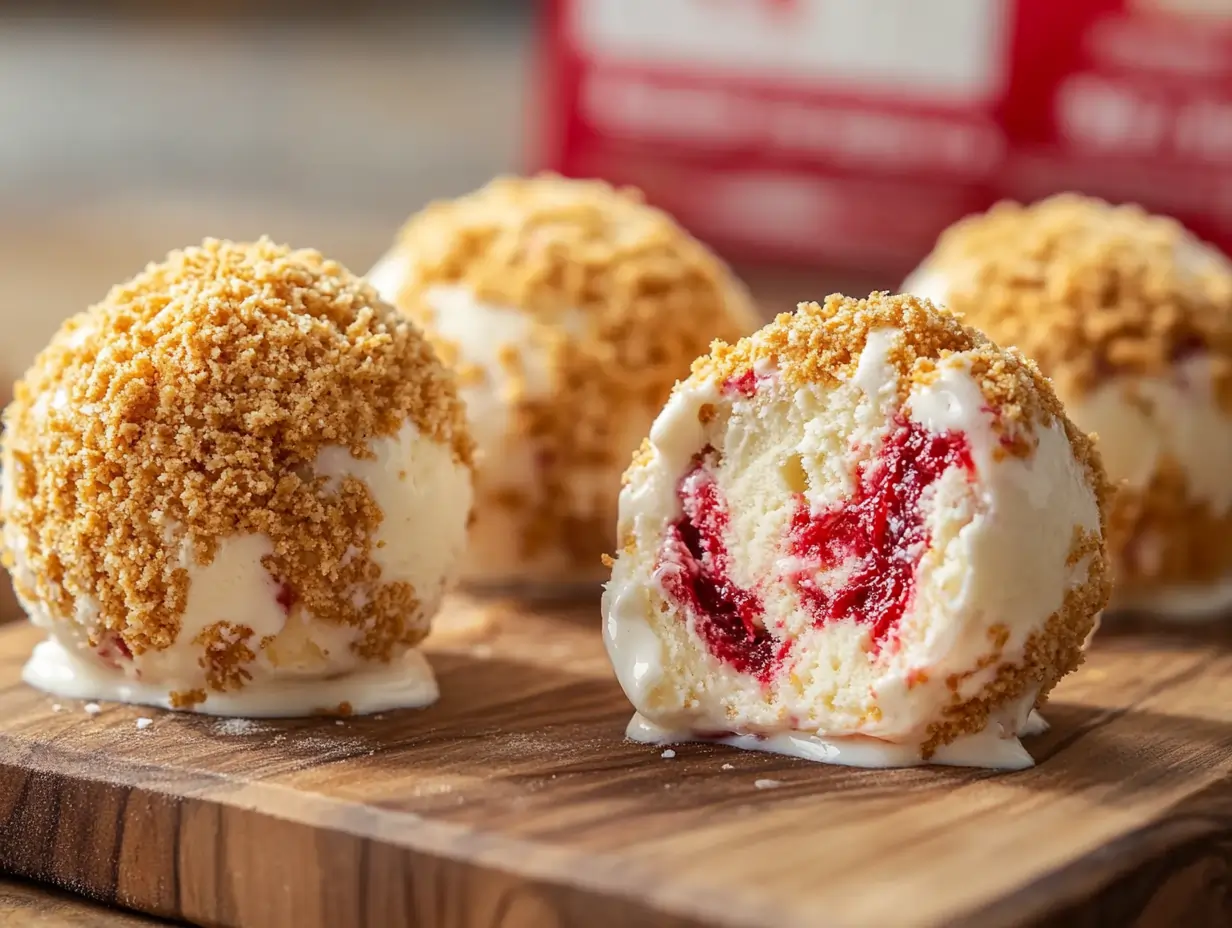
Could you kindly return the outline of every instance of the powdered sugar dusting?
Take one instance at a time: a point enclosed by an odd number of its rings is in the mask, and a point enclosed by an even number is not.
[[[374,754],[375,750],[368,741],[358,738],[343,738],[315,736],[298,737],[293,735],[287,746],[294,751],[310,753],[314,761],[331,761],[363,753]]]

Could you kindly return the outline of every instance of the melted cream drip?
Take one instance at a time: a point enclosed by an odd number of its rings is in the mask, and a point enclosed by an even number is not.
[[[237,692],[225,693],[210,692],[208,700],[193,707],[194,712],[207,715],[261,718],[301,717],[329,710],[347,701],[355,714],[428,706],[439,698],[439,690],[431,668],[422,654],[413,650],[397,661],[334,678],[305,680],[282,680],[262,685],[252,683]],[[170,690],[127,678],[121,673],[77,658],[53,638],[37,645],[21,676],[29,685],[62,698],[137,704],[171,709]]]
[[[1035,765],[1019,738],[1044,733],[1049,727],[1041,716],[1029,708],[1036,696],[1033,692],[1013,706],[994,717],[982,731],[959,738],[939,748],[927,760],[922,757],[919,745],[895,743],[863,736],[829,737],[820,734],[800,731],[786,731],[767,734],[734,734],[717,739],[697,737],[693,732],[678,732],[662,728],[636,712],[626,728],[626,737],[633,741],[660,746],[691,741],[722,744],[739,749],[774,753],[814,762],[861,768],[897,768],[927,765],[974,767],[1004,770],[1022,770]],[[1017,728],[1015,718],[1026,706],[1028,718]]]

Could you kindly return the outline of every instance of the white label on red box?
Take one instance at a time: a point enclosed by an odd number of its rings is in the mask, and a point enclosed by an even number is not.
[[[819,83],[841,86],[859,94],[887,94],[897,100],[917,96],[934,101],[984,101],[998,91],[1002,76],[998,51],[1005,0],[726,0],[579,0],[571,5],[570,34],[577,49],[599,65],[634,65],[811,87]]]
[[[556,0],[547,6],[546,162],[557,170],[638,185],[692,228],[738,255],[906,266],[920,257],[943,226],[1006,195],[1028,200],[1062,189],[1078,189],[1172,213],[1225,248],[1232,244],[1232,0],[1206,4],[1191,0],[687,0]]]

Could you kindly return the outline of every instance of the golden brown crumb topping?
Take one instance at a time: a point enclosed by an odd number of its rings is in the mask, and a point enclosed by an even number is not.
[[[201,664],[205,672],[205,679],[210,689],[220,691],[241,689],[251,677],[251,672],[245,667],[257,657],[248,644],[254,633],[249,626],[222,621],[208,626],[197,635],[193,643],[203,649]]]
[[[1151,215],[1134,206],[1116,206],[1094,199],[1064,193],[1029,206],[1003,202],[985,214],[962,220],[944,233],[922,271],[943,275],[947,306],[1000,343],[1014,345],[1038,362],[1066,397],[1077,397],[1118,374],[1165,375],[1176,361],[1203,350],[1211,352],[1217,367],[1217,395],[1232,410],[1232,265],[1169,218]]]
[[[479,506],[497,505],[518,511],[524,557],[549,549],[574,553],[577,563],[589,567],[610,537],[615,518],[615,485],[578,512],[570,489],[579,471],[605,469],[618,472],[634,449],[626,444],[630,415],[651,420],[676,382],[714,337],[735,339],[756,327],[757,319],[746,291],[719,259],[682,230],[668,215],[643,203],[637,191],[543,174],[532,178],[501,178],[469,196],[431,205],[407,222],[391,255],[407,266],[396,303],[425,327],[448,363],[465,372],[464,388],[500,392],[511,408],[511,436],[532,446],[539,474],[532,493],[492,492],[483,473],[479,474]],[[523,315],[529,334],[524,343],[502,346],[499,370],[482,370],[469,361],[468,348],[434,331],[433,287],[463,286],[476,299]],[[548,386],[531,390],[527,376],[529,351]]]
[[[372,554],[381,513],[364,482],[350,477],[331,485],[312,470],[318,454],[326,446],[344,446],[359,458],[370,457],[372,440],[394,435],[409,419],[424,436],[451,447],[456,461],[469,467],[472,447],[452,378],[418,330],[380,301],[367,284],[313,250],[292,251],[263,239],[251,245],[211,240],[152,265],[64,326],[26,375],[5,414],[4,463],[12,500],[5,514],[7,536],[17,538],[39,588],[22,593],[69,621],[80,599],[97,606],[98,619],[86,628],[93,644],[107,631],[119,633],[134,654],[174,643],[187,599],[189,565],[210,563],[222,538],[261,532],[273,543],[263,565],[283,587],[286,603],[308,608],[317,619],[357,628],[356,650],[368,657],[387,657],[394,643],[414,644],[427,632],[414,590],[404,582],[383,582]],[[197,638],[209,684],[215,690],[242,685],[256,645],[240,616],[223,616]],[[372,593],[361,607],[349,597],[356,584]],[[188,706],[205,696],[189,692],[180,701]]]
[[[1207,502],[1193,498],[1185,471],[1173,456],[1165,453],[1145,486],[1119,486],[1112,505],[1108,529],[1108,547],[1116,578],[1116,604],[1133,608],[1134,602],[1161,590],[1195,588],[1218,583],[1232,575],[1232,512],[1216,512]]]

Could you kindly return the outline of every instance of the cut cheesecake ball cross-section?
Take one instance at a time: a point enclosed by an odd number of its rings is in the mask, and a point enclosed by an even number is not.
[[[1018,740],[1052,686],[1077,665],[1109,593],[1103,537],[1108,485],[1092,442],[1068,421],[1048,383],[1029,361],[996,345],[924,300],[875,294],[861,301],[832,296],[822,306],[807,303],[733,346],[717,343],[674,392],[626,474],[618,524],[621,543],[603,601],[605,641],[621,684],[637,710],[628,735],[643,741],[712,740],[842,764],[893,767],[928,762],[1013,768],[1033,763]]]

